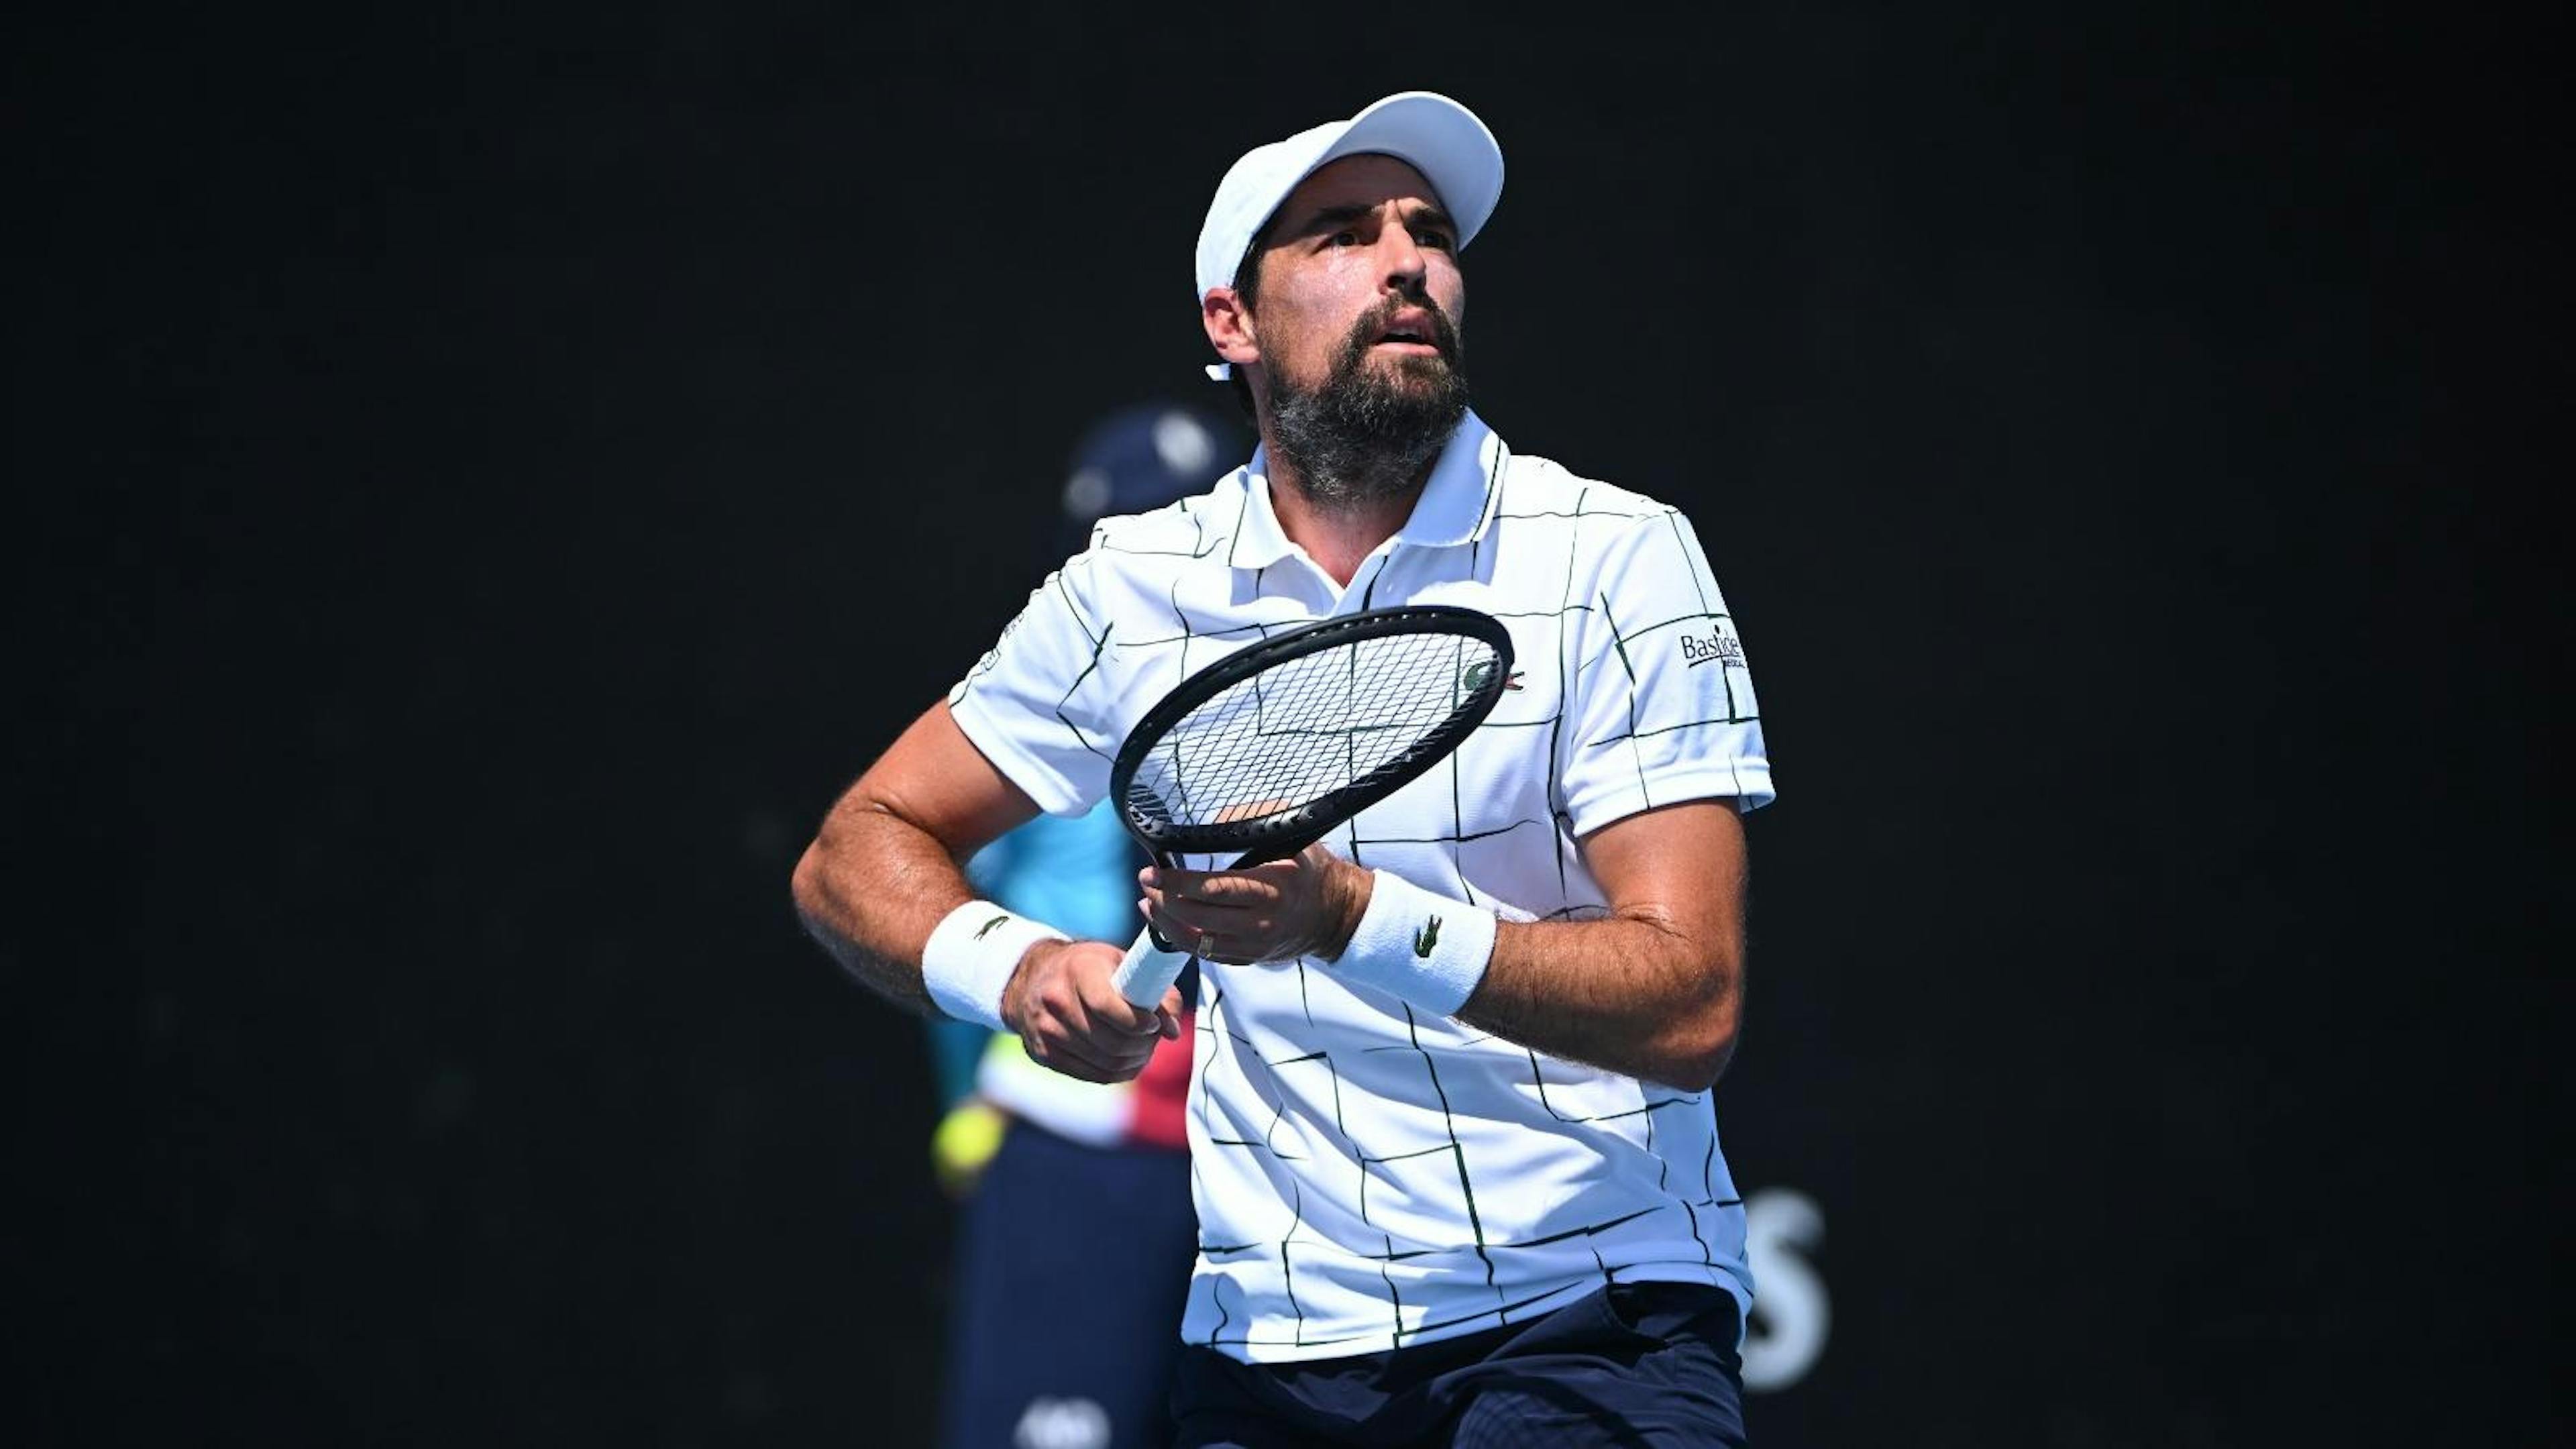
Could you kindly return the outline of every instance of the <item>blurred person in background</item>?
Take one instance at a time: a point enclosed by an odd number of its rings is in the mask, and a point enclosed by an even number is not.
[[[961,1204],[940,1420],[946,1449],[1117,1449],[1169,1442],[1167,1394],[1195,1246],[1184,1115],[1193,1037],[1187,1014],[1178,1039],[1165,1041],[1133,1082],[1085,1083],[1031,1062],[1019,1037],[950,1018],[927,1024],[945,1112],[933,1139],[933,1163],[943,1189]],[[1239,427],[1210,411],[1151,401],[1117,409],[1096,420],[1077,444],[1043,565],[1049,568],[1088,547],[1098,518],[1150,511],[1205,490],[1247,450]],[[1106,801],[1078,817],[1037,816],[974,854],[965,870],[978,894],[1079,938],[1128,939],[1139,929],[1137,871],[1146,861]],[[1073,1250],[1103,1241],[1122,1245],[1114,1255]]]

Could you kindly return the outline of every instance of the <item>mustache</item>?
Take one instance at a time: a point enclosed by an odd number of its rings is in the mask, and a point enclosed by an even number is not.
[[[1454,363],[1460,355],[1461,340],[1455,325],[1442,307],[1427,295],[1396,296],[1364,315],[1355,323],[1346,340],[1343,355],[1355,364],[1377,337],[1391,325],[1398,313],[1408,309],[1418,309],[1428,315],[1433,344],[1442,357]]]

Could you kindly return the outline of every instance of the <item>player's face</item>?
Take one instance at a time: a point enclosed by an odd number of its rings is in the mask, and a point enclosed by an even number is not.
[[[1265,238],[1256,302],[1248,319],[1263,365],[1273,378],[1301,391],[1320,388],[1354,355],[1373,384],[1398,390],[1435,389],[1460,369],[1458,331],[1463,315],[1464,281],[1456,259],[1456,229],[1426,180],[1411,166],[1390,156],[1364,155],[1337,159],[1304,180],[1281,205]]]

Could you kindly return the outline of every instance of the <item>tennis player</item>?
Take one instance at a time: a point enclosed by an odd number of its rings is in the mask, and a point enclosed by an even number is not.
[[[1178,995],[1140,1011],[1109,984],[1125,942],[1075,941],[974,897],[954,862],[1034,812],[1077,814],[1101,797],[1120,740],[1185,675],[1270,632],[1374,606],[1433,602],[1479,609],[1509,626],[1518,664],[1500,705],[1448,760],[1298,857],[1243,871],[1147,870],[1139,903],[1165,937],[1203,952],[1188,1130],[1199,1239],[1173,1404],[1180,1444],[1741,1444],[1741,1330],[1751,1299],[1743,1207],[1719,1147],[1712,1090],[1734,1047],[1743,989],[1744,814],[1774,794],[1745,652],[1692,525],[1672,507],[1514,450],[1467,407],[1463,250],[1493,214],[1504,178],[1500,148],[1481,120],[1447,97],[1412,91],[1244,154],[1218,183],[1196,250],[1195,293],[1217,366],[1249,403],[1262,443],[1205,496],[1102,524],[1091,547],[1045,580],[991,650],[836,802],[796,873],[796,899],[811,932],[860,979],[894,1000],[1015,1032],[1033,1060],[1085,1080],[1132,1076],[1177,1024]],[[1084,1239],[1061,1251],[1115,1259],[1121,1243]]]

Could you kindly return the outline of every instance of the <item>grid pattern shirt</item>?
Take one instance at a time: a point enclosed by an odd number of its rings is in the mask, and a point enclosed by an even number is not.
[[[1492,714],[1451,757],[1327,838],[1336,853],[1514,921],[1597,919],[1607,907],[1576,842],[1631,813],[1687,800],[1720,798],[1748,811],[1773,797],[1755,698],[1738,634],[1691,525],[1676,509],[1510,449],[1472,413],[1442,453],[1408,522],[1339,587],[1286,538],[1270,505],[1263,452],[1202,495],[1154,512],[1105,520],[1088,550],[1048,577],[949,698],[958,725],[995,765],[1050,813],[1080,813],[1102,797],[1120,741],[1186,675],[1272,633],[1366,607],[1435,602],[1478,609],[1504,622],[1515,641],[1515,677]],[[1200,1243],[1182,1336],[1248,1362],[1296,1361],[1378,1352],[1530,1319],[1616,1279],[1717,1284],[1750,1310],[1744,1210],[1719,1146],[1713,1099],[1540,1053],[1337,977],[1328,962],[1202,966],[1189,1129]]]

